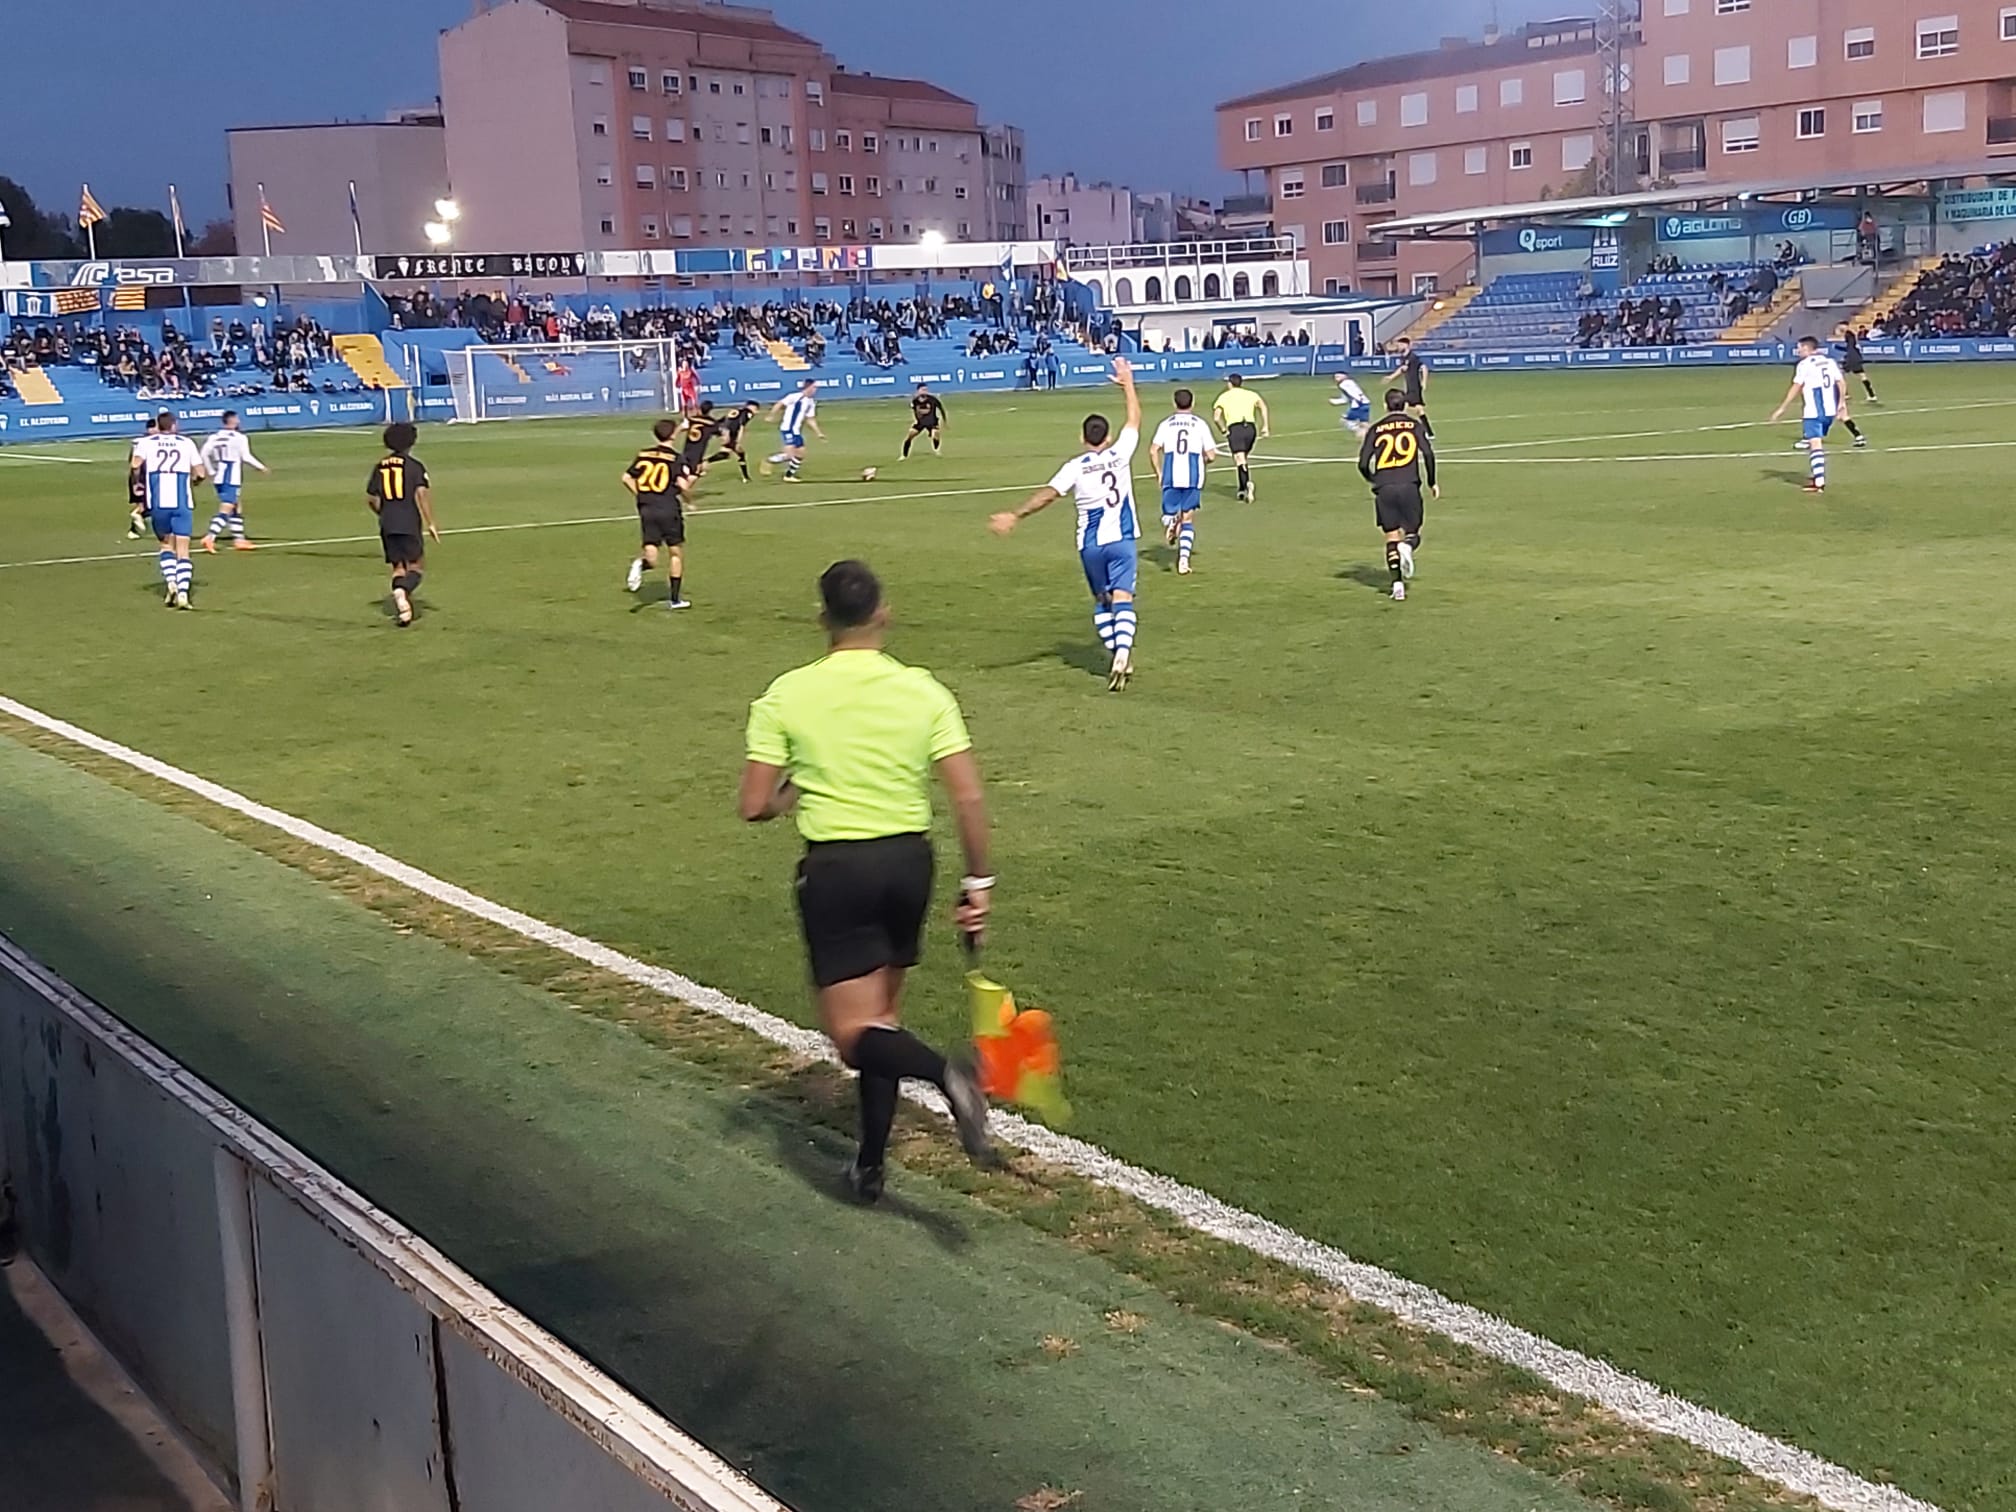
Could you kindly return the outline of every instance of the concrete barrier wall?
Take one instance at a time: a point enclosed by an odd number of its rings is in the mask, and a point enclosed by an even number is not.
[[[449,1260],[0,937],[0,1177],[14,1188],[23,1242],[42,1270],[252,1512],[548,1512],[592,1508],[599,1512],[785,1512],[780,1504],[453,1265]]]

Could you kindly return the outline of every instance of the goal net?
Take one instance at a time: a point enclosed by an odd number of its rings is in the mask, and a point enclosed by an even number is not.
[[[649,340],[474,346],[450,353],[449,375],[457,422],[614,413],[666,413],[676,410],[676,350],[671,340]]]

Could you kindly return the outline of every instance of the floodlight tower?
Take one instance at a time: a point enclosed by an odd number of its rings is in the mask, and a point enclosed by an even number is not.
[[[1638,187],[1636,158],[1633,148],[1634,109],[1632,87],[1639,30],[1639,0],[1597,0],[1596,39],[1603,108],[1597,133],[1596,192],[1606,197],[1628,192]]]

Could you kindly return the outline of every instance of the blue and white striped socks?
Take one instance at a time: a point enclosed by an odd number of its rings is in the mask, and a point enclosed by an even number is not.
[[[220,511],[212,519],[207,529],[206,535],[213,538],[225,533],[230,526],[232,517]]]
[[[238,510],[231,513],[228,518],[230,533],[234,539],[244,539],[246,534],[246,528],[242,510]]]
[[[180,594],[188,595],[193,585],[193,562],[186,558],[176,558],[174,565],[174,588]]]
[[[1114,615],[1110,609],[1102,605],[1096,607],[1093,617],[1095,628],[1103,647],[1110,653],[1115,649],[1114,628]]]
[[[1180,527],[1178,539],[1179,559],[1179,568],[1185,568],[1189,566],[1195,539],[1195,524],[1186,522]]]
[[[1116,654],[1131,653],[1135,641],[1137,622],[1135,607],[1132,601],[1116,604],[1112,617],[1112,648]]]
[[[170,549],[163,548],[157,552],[157,564],[165,586],[171,591],[175,591],[178,571],[176,554]]]
[[[1809,447],[1809,463],[1813,486],[1818,489],[1824,489],[1827,484],[1826,453],[1824,448],[1816,442]]]

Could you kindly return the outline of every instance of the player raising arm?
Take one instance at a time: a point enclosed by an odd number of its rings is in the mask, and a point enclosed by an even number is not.
[[[1077,502],[1076,538],[1082,567],[1095,602],[1094,622],[1099,638],[1112,655],[1108,691],[1124,691],[1130,677],[1137,626],[1135,594],[1138,577],[1138,517],[1132,497],[1131,459],[1138,447],[1142,411],[1129,362],[1116,357],[1112,375],[1125,394],[1126,420],[1117,438],[1112,436],[1109,419],[1097,413],[1086,418],[1080,431],[1085,451],[1066,462],[1049,483],[1035,492],[1019,509],[992,515],[989,528],[1002,537],[1012,533],[1020,521],[1070,493]]]

